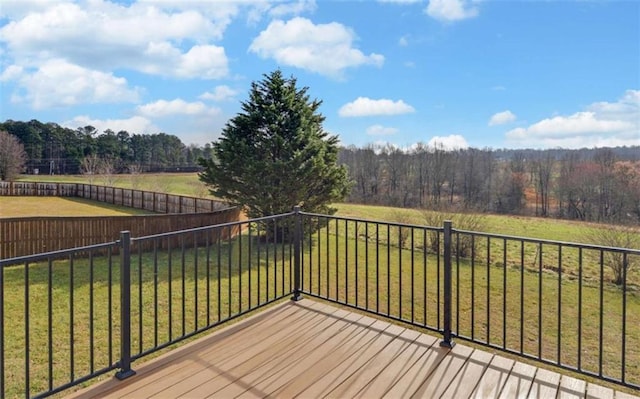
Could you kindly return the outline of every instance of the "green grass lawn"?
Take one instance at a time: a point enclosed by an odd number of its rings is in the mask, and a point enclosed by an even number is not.
[[[53,197],[14,197],[0,196],[0,218],[17,217],[56,216],[120,216],[149,214],[149,211],[132,208],[79,198]]]
[[[18,181],[30,182],[47,182],[80,183],[113,186],[115,187],[166,193],[206,198],[211,198],[205,185],[199,181],[197,173],[160,173],[158,174],[129,174],[113,175],[109,178],[105,178],[99,175],[92,177],[85,175],[22,175]]]

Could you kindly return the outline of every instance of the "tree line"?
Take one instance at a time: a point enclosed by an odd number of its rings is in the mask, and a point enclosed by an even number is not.
[[[340,154],[340,162],[347,166],[354,185],[348,200],[352,202],[403,207],[529,215],[611,223],[640,224],[640,146],[570,150],[566,149],[536,150],[500,150],[469,148],[451,151],[439,146],[430,146],[420,143],[409,149],[401,149],[392,145],[369,145],[362,148],[353,147],[343,148]]]
[[[338,163],[347,167],[352,187],[346,200],[351,202],[404,207],[487,212],[555,217],[587,221],[630,224],[640,224],[640,146],[610,148],[533,150],[481,149],[473,148],[453,150],[419,143],[407,150],[389,144],[339,148]],[[16,137],[25,149],[25,173],[56,174],[99,174],[104,167],[107,174],[173,171],[201,171],[200,159],[214,159],[213,145],[186,145],[176,136],[164,133],[144,134],[107,130],[99,132],[92,125],[73,129],[34,120],[26,122],[8,120],[0,125],[0,130]]]
[[[123,130],[116,132],[108,129],[100,133],[95,127],[88,125],[74,130],[54,123],[43,123],[37,120],[27,122],[8,120],[0,124],[0,131],[5,131],[18,138],[23,145],[26,156],[26,174],[79,174],[87,171],[85,167],[90,167],[98,160],[116,173],[127,173],[132,167],[141,172],[182,171],[196,170],[198,159],[211,157],[211,145],[200,146],[194,145],[185,145],[177,136],[164,133],[150,134],[131,133]]]

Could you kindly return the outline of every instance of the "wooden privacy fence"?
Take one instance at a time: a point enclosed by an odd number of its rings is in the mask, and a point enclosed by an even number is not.
[[[238,208],[229,208],[226,203],[214,200],[138,190],[77,183],[16,182],[0,182],[0,196],[54,196],[82,198],[165,214],[161,215],[78,217],[55,217],[0,218],[0,259],[4,259],[97,244],[117,240],[121,231],[129,230],[136,237],[152,235],[237,221],[245,217]],[[220,237],[195,234],[180,242],[165,241],[162,245],[183,246],[213,242]],[[223,234],[235,235],[237,231],[225,229]]]
[[[41,253],[114,241],[119,238],[119,232],[127,230],[134,236],[146,236],[236,221],[243,217],[238,207],[205,213],[158,215],[95,217],[54,217],[0,218],[0,259],[4,259]],[[178,242],[166,242],[162,246],[189,247],[197,244],[214,243],[218,238],[217,234],[224,234],[223,240],[238,233],[234,230],[224,229],[219,233],[206,235],[195,233]]]
[[[139,190],[95,185],[80,183],[17,182],[16,182],[0,182],[0,196],[50,196],[75,197],[135,208],[157,213],[192,213],[211,212],[229,207],[223,201]]]

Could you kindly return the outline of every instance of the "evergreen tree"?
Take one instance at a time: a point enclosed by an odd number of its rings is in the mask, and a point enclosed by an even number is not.
[[[351,185],[345,167],[337,165],[338,149],[338,136],[329,136],[322,128],[324,117],[318,112],[321,102],[317,100],[310,101],[306,87],[298,90],[295,78],[284,79],[280,70],[276,70],[259,82],[252,83],[248,101],[241,103],[242,111],[227,123],[219,140],[213,143],[213,157],[209,159],[199,159],[199,163],[204,169],[199,175],[212,194],[234,205],[243,207],[247,215],[252,218],[289,212],[296,204],[308,212],[327,213],[331,214],[336,211],[330,207],[331,202],[341,201],[348,193]]]

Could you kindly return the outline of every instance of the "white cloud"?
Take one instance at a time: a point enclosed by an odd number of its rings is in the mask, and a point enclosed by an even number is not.
[[[407,36],[402,36],[398,41],[398,45],[402,47],[405,47],[409,45],[408,39]]]
[[[506,111],[499,112],[493,115],[490,119],[488,125],[491,126],[506,124],[512,122],[516,120],[516,115],[514,114],[509,110],[504,110]]]
[[[425,12],[432,18],[443,21],[457,21],[475,17],[479,14],[478,7],[470,6],[468,0],[430,0]]]
[[[170,101],[164,100],[160,100],[137,107],[136,111],[138,114],[151,119],[161,127],[163,131],[178,135],[185,144],[195,143],[201,145],[210,142],[215,139],[228,120],[228,116],[224,115],[220,109],[216,107],[211,107],[199,101],[193,102],[188,102],[178,98]]]
[[[397,133],[398,129],[390,127],[385,127],[381,125],[372,125],[366,129],[366,133],[369,135],[375,136],[379,136],[392,135]]]
[[[0,17],[4,17],[10,19],[21,18],[30,13],[39,10],[48,8],[51,4],[51,0],[16,0],[12,1],[2,1],[2,7],[0,7]]]
[[[211,116],[220,114],[220,109],[213,107],[209,107],[202,102],[187,102],[179,98],[170,101],[160,100],[147,104],[136,107],[138,113],[147,117],[154,117],[159,118],[177,115],[202,116]]]
[[[396,115],[416,112],[415,109],[411,106],[407,104],[402,100],[395,101],[387,99],[382,99],[376,100],[365,97],[359,97],[354,101],[343,105],[338,112],[341,117],[356,117],[382,115]]]
[[[139,102],[139,90],[129,88],[126,79],[117,77],[112,74],[88,69],[58,59],[47,61],[36,71],[32,73],[23,72],[17,82],[26,92],[24,99],[37,109],[60,106],[70,106],[78,104],[99,103]]]
[[[512,129],[506,133],[507,140],[519,146],[550,147],[563,147],[570,148],[633,145],[640,145],[640,90],[629,90],[616,102],[599,102],[589,105],[585,110],[566,116],[556,116],[544,119],[525,128]]]
[[[200,95],[198,98],[203,100],[207,100],[219,102],[224,101],[231,100],[239,92],[225,85],[221,85],[214,88],[213,92],[206,92]]]
[[[211,45],[211,41],[221,39],[226,28],[237,11],[237,6],[224,3],[215,5],[187,2],[189,9],[180,8],[179,3],[169,1],[137,2],[127,5],[107,1],[95,0],[80,4],[65,2],[47,2],[47,8],[39,7],[0,28],[0,40],[5,43],[9,57],[18,65],[35,68],[47,60],[62,59],[85,68],[107,71],[124,68],[166,76],[185,77],[216,78],[227,75],[227,60],[222,47]]]
[[[75,116],[72,120],[63,122],[61,125],[72,129],[89,125],[93,126],[100,132],[110,129],[116,133],[123,130],[128,132],[131,134],[152,134],[157,133],[161,130],[148,119],[137,115],[127,119],[108,119],[104,120],[100,119],[93,119],[86,115]]]
[[[281,18],[285,17],[289,15],[299,15],[303,13],[310,12],[314,12],[317,8],[315,0],[300,0],[290,3],[283,3],[272,7],[269,11],[269,15],[273,18]]]
[[[5,82],[19,80],[19,78],[23,76],[24,69],[20,66],[16,65],[9,65],[0,75],[0,82]]]
[[[299,68],[323,75],[335,78],[342,78],[345,69],[366,65],[382,66],[384,60],[384,56],[373,53],[366,55],[352,46],[356,36],[350,29],[339,23],[315,24],[306,18],[296,17],[286,22],[279,20],[274,21],[254,39],[248,50],[263,58],[272,58],[278,63]]]
[[[192,47],[187,53],[181,56],[175,72],[178,77],[189,78],[216,79],[226,76],[228,72],[227,63],[227,59],[225,53],[224,48],[211,45],[202,45]]]
[[[428,143],[427,142],[428,147],[437,148],[441,148],[446,150],[450,150],[463,149],[470,147],[469,146],[466,140],[462,135],[455,135],[443,136],[435,136],[430,139]]]

